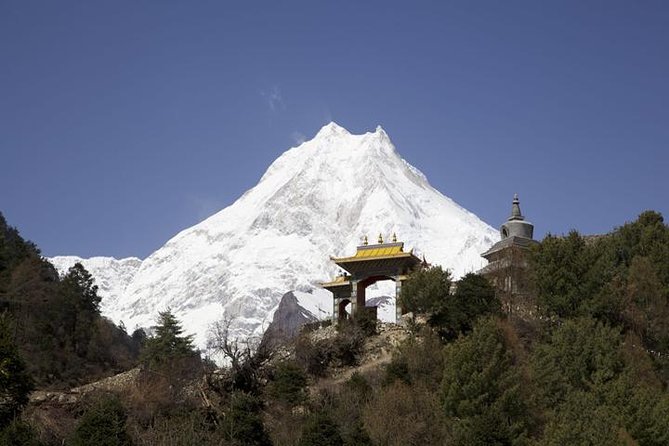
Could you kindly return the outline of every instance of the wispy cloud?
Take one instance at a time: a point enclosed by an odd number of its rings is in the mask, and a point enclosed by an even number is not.
[[[306,140],[306,136],[302,133],[298,131],[294,131],[291,135],[292,138],[297,145],[299,145],[305,142]]]
[[[268,106],[271,111],[284,110],[286,109],[286,107],[281,91],[278,86],[273,86],[269,91],[265,91],[261,90],[260,94],[267,102]]]
[[[195,213],[197,219],[202,220],[209,217],[222,209],[225,204],[221,199],[208,196],[203,196],[187,195],[185,198],[190,211]]]

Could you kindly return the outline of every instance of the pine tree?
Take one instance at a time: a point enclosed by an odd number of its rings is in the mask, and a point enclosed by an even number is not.
[[[114,397],[108,397],[98,402],[85,413],[79,422],[70,443],[73,446],[87,446],[91,445],[102,446],[130,446],[132,443],[126,431],[126,422],[127,416],[126,411],[118,398]]]
[[[505,338],[498,321],[492,318],[487,318],[479,321],[470,335],[461,338],[446,347],[444,360],[445,366],[442,388],[443,406],[447,415],[451,417],[454,436],[454,444],[464,445],[505,444],[521,444],[526,441],[531,425],[530,411],[522,388],[523,384],[522,373],[516,363],[513,352]]]
[[[28,401],[28,394],[32,390],[33,386],[32,380],[26,371],[25,365],[19,354],[18,349],[13,339],[10,321],[7,313],[0,315],[0,429],[5,426],[19,413],[22,408]]]
[[[399,304],[407,311],[419,313],[431,313],[443,307],[445,301],[449,296],[451,284],[451,276],[449,271],[443,269],[439,266],[417,271],[412,274],[410,279],[403,284],[399,298]]]
[[[310,417],[305,424],[302,432],[302,436],[297,446],[343,446],[344,442],[338,430],[336,423],[326,414],[322,412],[317,412]]]
[[[436,328],[442,337],[449,340],[453,340],[461,334],[465,334],[471,331],[475,322],[480,316],[499,313],[501,309],[500,300],[495,296],[495,291],[485,277],[470,272],[462,278],[457,284],[455,291],[444,300],[441,307],[433,313],[429,320],[430,325]]]
[[[230,406],[225,415],[220,427],[226,440],[232,445],[247,446],[271,446],[271,441],[268,434],[264,428],[261,414],[262,404],[261,400],[254,396],[243,392],[235,392],[231,395],[230,402]]]
[[[97,293],[98,288],[94,283],[92,275],[79,263],[74,264],[60,283],[60,299],[63,306],[59,312],[62,319],[62,326],[66,340],[70,342],[72,348],[76,354],[83,357],[87,351],[88,343],[95,328],[95,322],[100,316],[99,306],[101,299]]]
[[[193,346],[193,335],[184,336],[181,324],[169,309],[159,313],[158,322],[154,329],[156,334],[147,340],[142,354],[144,362],[150,367],[159,365],[173,359],[183,358],[196,356],[196,352]]]

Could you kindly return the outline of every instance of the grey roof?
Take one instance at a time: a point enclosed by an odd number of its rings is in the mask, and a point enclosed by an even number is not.
[[[492,254],[508,247],[515,246],[522,248],[528,248],[533,245],[537,244],[539,243],[535,240],[523,237],[514,236],[510,236],[498,242],[494,245],[487,251],[481,255],[486,258]]]

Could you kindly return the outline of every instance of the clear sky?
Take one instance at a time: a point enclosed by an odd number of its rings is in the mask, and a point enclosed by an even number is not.
[[[0,1],[0,210],[11,224],[40,246],[45,254],[147,256],[175,234],[228,205],[254,184],[278,155],[332,120],[358,134],[381,124],[403,157],[426,174],[432,185],[497,228],[509,214],[512,193],[520,193],[522,208],[540,236],[577,229],[585,233],[603,233],[651,208],[669,218],[669,1],[379,1],[246,1]]]

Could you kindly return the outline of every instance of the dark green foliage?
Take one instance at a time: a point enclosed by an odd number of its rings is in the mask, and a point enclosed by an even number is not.
[[[132,367],[136,362],[138,351],[136,344],[124,333],[99,315],[99,298],[90,276],[81,265],[75,265],[63,279],[59,280],[57,272],[49,262],[41,258],[35,245],[22,239],[17,230],[8,226],[0,215],[0,312],[7,310],[14,320],[14,338],[32,376],[37,385],[61,388],[74,386]]]
[[[616,378],[623,369],[623,360],[620,350],[621,336],[619,330],[610,327],[591,319],[583,319],[569,320],[556,329],[548,341],[537,346],[532,356],[532,366],[539,393],[548,407],[552,407],[562,401],[568,393],[574,390],[586,391],[597,385],[604,384]]]
[[[3,429],[0,429],[0,445],[7,446],[41,446],[42,444],[38,439],[36,434],[32,426],[18,419],[16,419]]]
[[[306,392],[307,380],[302,368],[295,363],[290,361],[283,361],[277,365],[274,371],[272,379],[268,386],[268,392],[270,396],[280,401],[290,404],[296,404],[305,400],[306,396]]]
[[[373,443],[369,435],[365,429],[364,426],[360,420],[357,420],[343,433],[342,438],[343,442],[343,446],[373,446]]]
[[[536,247],[532,260],[532,271],[538,291],[538,303],[545,313],[552,314],[562,317],[570,317],[576,315],[582,302],[588,296],[588,285],[586,281],[587,272],[592,263],[584,239],[575,231],[571,231],[567,237],[556,237],[549,235]]]
[[[410,337],[399,346],[397,355],[393,358],[393,362],[397,361],[406,365],[406,372],[408,376],[402,380],[407,383],[411,383],[423,386],[428,390],[436,392],[440,388],[443,377],[443,346],[440,337],[432,330],[425,326],[416,337]]]
[[[309,417],[304,426],[298,446],[343,446],[344,442],[338,430],[336,423],[326,414],[322,412],[317,412]]]
[[[547,446],[580,445],[596,445],[609,446],[629,444],[623,441],[621,437],[621,427],[617,422],[616,418],[609,407],[600,405],[594,396],[589,393],[577,391],[569,394],[566,399],[559,407],[555,415],[547,425],[541,444]]]
[[[39,249],[32,243],[24,240],[20,235],[17,229],[8,225],[3,215],[0,212],[0,297],[6,289],[11,277],[11,271],[27,258],[32,258],[39,259],[40,255]],[[51,278],[55,278],[55,270]],[[0,306],[0,310],[4,309]]]
[[[142,355],[142,361],[150,367],[158,367],[175,359],[186,358],[197,356],[197,353],[194,348],[192,343],[193,335],[183,335],[183,329],[180,323],[169,309],[159,313],[157,324],[154,328],[155,335],[146,340]]]
[[[656,387],[651,387],[650,383],[640,380],[641,376],[636,376],[627,372],[615,381],[596,390],[595,395],[600,396],[600,405],[605,405],[610,408],[610,412],[614,413],[620,425],[624,427],[631,437],[635,439],[640,445],[649,446],[659,446],[669,444],[669,395],[660,388]]]
[[[648,258],[652,264],[657,266],[659,279],[666,286],[669,282],[669,229],[660,213],[652,211],[646,211],[639,215],[638,219],[619,228],[614,233],[613,239],[609,241],[612,245],[611,249],[615,254],[615,263],[629,266],[634,258],[638,256]]]
[[[470,335],[460,338],[445,348],[445,365],[442,389],[444,411],[451,419],[455,444],[523,444],[527,439],[530,430],[531,420],[529,407],[522,389],[524,385],[522,374],[512,351],[497,320],[490,318],[479,321]]]
[[[271,442],[263,424],[261,416],[262,403],[260,399],[252,395],[241,392],[234,392],[230,399],[230,405],[225,415],[220,428],[223,433],[224,437],[231,445],[246,446],[270,446]]]
[[[79,356],[85,357],[87,353],[88,343],[95,329],[95,321],[100,318],[99,309],[100,298],[97,294],[97,286],[93,284],[93,278],[80,263],[76,263],[68,272],[61,282],[59,288],[59,297],[58,302],[62,310],[58,312],[59,319],[59,335],[71,344],[66,346]]]
[[[18,349],[14,341],[12,326],[9,320],[9,316],[6,314],[0,314],[0,429],[7,425],[17,416],[19,412],[28,401],[29,392],[33,389],[33,381],[27,373],[25,365],[19,354]]]
[[[470,332],[477,318],[484,315],[500,313],[501,306],[494,289],[484,277],[477,274],[469,273],[457,282],[455,292],[442,302],[442,306],[437,309],[431,316],[429,320],[430,325],[436,328],[444,339],[453,340],[460,334]]]
[[[69,444],[72,446],[88,446],[92,445],[101,446],[127,446],[132,444],[126,430],[126,423],[127,415],[125,409],[118,398],[113,396],[108,396],[95,403],[92,407],[87,410],[80,420]]]
[[[630,263],[625,284],[619,283],[619,288],[614,291],[622,295],[622,319],[627,327],[643,338],[646,344],[653,350],[664,352],[669,352],[669,293],[668,284],[661,281],[659,275],[660,267],[654,265],[648,257],[637,257],[633,258]]]
[[[390,363],[385,368],[385,372],[383,380],[383,383],[387,385],[399,381],[407,384],[411,384],[411,375],[410,375],[408,363],[405,357],[401,356],[394,356]]]
[[[402,286],[398,301],[404,310],[416,313],[431,313],[440,309],[450,294],[451,280],[451,276],[449,271],[444,271],[440,266],[436,266],[425,269],[418,270],[411,275],[411,280],[406,281]]]

